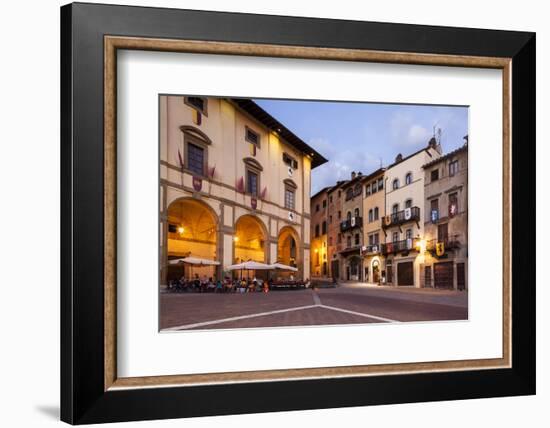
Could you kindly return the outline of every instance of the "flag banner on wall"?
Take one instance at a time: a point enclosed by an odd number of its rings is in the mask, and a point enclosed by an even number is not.
[[[412,216],[411,209],[412,208],[405,208],[404,213],[405,220],[410,220]]]
[[[438,221],[439,217],[439,215],[438,210],[432,210],[431,213],[431,222],[434,223]]]
[[[445,253],[445,249],[444,242],[437,242],[436,245],[436,254],[437,256],[441,256]]]

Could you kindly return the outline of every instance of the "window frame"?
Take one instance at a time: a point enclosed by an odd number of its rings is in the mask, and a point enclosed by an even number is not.
[[[245,164],[245,193],[257,198],[259,197],[261,190],[260,192],[261,186],[261,171],[257,168],[253,167],[248,164]],[[256,187],[257,187],[256,192],[256,194],[252,193],[249,189],[250,182],[249,179],[249,175],[250,173],[255,174],[257,178]]]
[[[408,185],[412,184],[413,180],[413,177],[412,172],[407,172],[405,176],[405,186]]]
[[[253,129],[247,125],[245,125],[245,139],[248,143],[253,144],[259,149],[261,149],[261,134]],[[254,141],[249,138],[249,134],[253,134],[257,136],[257,141]]]
[[[392,181],[392,190],[398,190],[400,187],[400,183],[398,178],[394,178]]]
[[[207,117],[208,117],[208,97],[198,96],[193,96],[184,96],[184,104],[195,110],[200,113]],[[191,98],[195,98],[202,99],[203,103],[203,107],[202,109],[194,104],[190,101],[188,100]]]

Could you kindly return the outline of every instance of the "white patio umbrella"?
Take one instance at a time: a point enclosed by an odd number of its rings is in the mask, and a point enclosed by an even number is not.
[[[245,262],[233,265],[226,267],[227,270],[268,270],[272,269],[271,265],[253,261],[247,261]]]
[[[240,270],[241,272],[241,279],[242,277],[242,271],[244,270],[248,271],[253,270],[268,270],[272,269],[270,265],[258,262],[252,261],[247,261],[245,262],[229,266],[225,268],[230,271],[235,270]]]
[[[211,266],[220,265],[220,262],[212,260],[195,257],[185,257],[183,258],[174,259],[169,261],[169,264],[187,264],[193,266]],[[189,276],[192,276],[193,271],[192,269],[188,272]],[[184,270],[184,276],[185,274],[185,268]]]
[[[270,265],[272,269],[283,270],[297,272],[298,270],[297,268],[287,265],[280,263],[275,263],[271,265]]]
[[[175,264],[184,263],[192,265],[200,265],[205,266],[218,265],[221,263],[220,262],[212,260],[199,258],[195,257],[184,257],[186,258],[182,258],[174,259],[169,261],[169,264]]]

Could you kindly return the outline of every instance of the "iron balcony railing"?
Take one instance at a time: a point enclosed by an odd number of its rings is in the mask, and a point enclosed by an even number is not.
[[[414,221],[418,222],[420,219],[420,208],[415,206],[401,211],[396,212],[382,217],[381,223],[383,228],[387,228],[409,222]]]
[[[459,235],[453,235],[445,238],[441,240],[439,239],[434,239],[426,241],[426,251],[436,253],[436,244],[442,242],[444,245],[444,250],[448,250],[460,248]]]
[[[381,253],[383,244],[371,244],[373,245],[368,245],[363,247],[361,251],[365,254],[377,254]]]
[[[408,251],[417,251],[419,250],[418,246],[419,242],[419,238],[409,238],[404,240],[381,244],[382,248],[381,249],[382,254],[385,255],[403,252]]]
[[[358,216],[354,217],[350,218],[352,219],[342,221],[340,224],[340,228],[341,232],[345,232],[345,231],[353,229],[357,227],[362,227],[363,223],[363,221],[362,217]]]

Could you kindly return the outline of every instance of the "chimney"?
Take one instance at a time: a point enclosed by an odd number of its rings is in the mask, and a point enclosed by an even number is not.
[[[356,175],[356,173],[357,172],[353,171],[351,173],[351,178],[352,180],[355,179]]]
[[[400,153],[396,156],[395,160],[396,164],[398,162],[401,162],[403,158],[402,154]]]
[[[360,170],[358,173],[357,171],[357,176],[360,177],[362,176],[362,172]]]

